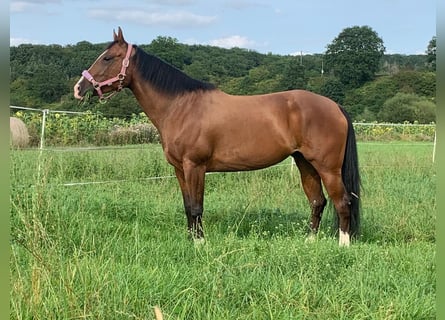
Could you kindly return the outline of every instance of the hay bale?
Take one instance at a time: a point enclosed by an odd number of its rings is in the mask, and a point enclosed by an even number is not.
[[[27,127],[23,121],[15,117],[10,117],[10,146],[14,148],[24,148],[28,146],[29,144],[29,138],[30,138]]]

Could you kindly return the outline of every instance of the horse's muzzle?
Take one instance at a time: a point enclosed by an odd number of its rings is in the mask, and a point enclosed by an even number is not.
[[[78,82],[74,85],[74,97],[79,100],[81,100],[84,98],[85,94],[88,90],[93,89],[93,85],[82,76]]]

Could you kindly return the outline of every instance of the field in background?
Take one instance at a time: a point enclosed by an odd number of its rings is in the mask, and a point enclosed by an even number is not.
[[[362,143],[358,147],[363,182],[362,201],[362,236],[349,248],[339,248],[332,228],[332,213],[326,210],[317,242],[305,243],[310,209],[301,187],[297,169],[291,170],[290,159],[272,168],[252,172],[211,174],[207,176],[204,221],[207,242],[197,247],[187,239],[181,195],[171,167],[165,162],[159,145],[81,151],[77,150],[11,151],[11,319],[154,319],[153,306],[160,305],[166,319],[435,319],[435,169],[432,160],[433,144],[422,142]]]

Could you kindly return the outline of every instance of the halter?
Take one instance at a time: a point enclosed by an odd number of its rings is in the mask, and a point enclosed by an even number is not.
[[[125,57],[122,62],[121,72],[116,76],[107,80],[100,82],[96,81],[92,75],[91,75],[87,69],[82,72],[82,76],[92,84],[97,93],[99,97],[99,102],[106,102],[106,100],[110,98],[115,94],[123,89],[123,82],[126,76],[126,70],[129,64],[129,59],[132,49],[132,45],[128,44],[127,52]],[[120,81],[119,82],[117,90],[105,96],[102,92],[101,88],[107,85],[110,86],[116,81]]]

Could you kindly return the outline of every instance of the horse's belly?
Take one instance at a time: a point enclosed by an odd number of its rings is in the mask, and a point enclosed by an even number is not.
[[[235,147],[229,148],[222,150],[215,150],[207,166],[207,171],[240,171],[261,169],[275,164],[280,162],[289,156],[292,153],[286,148],[268,147],[260,144],[253,146],[247,146],[243,148]]]

